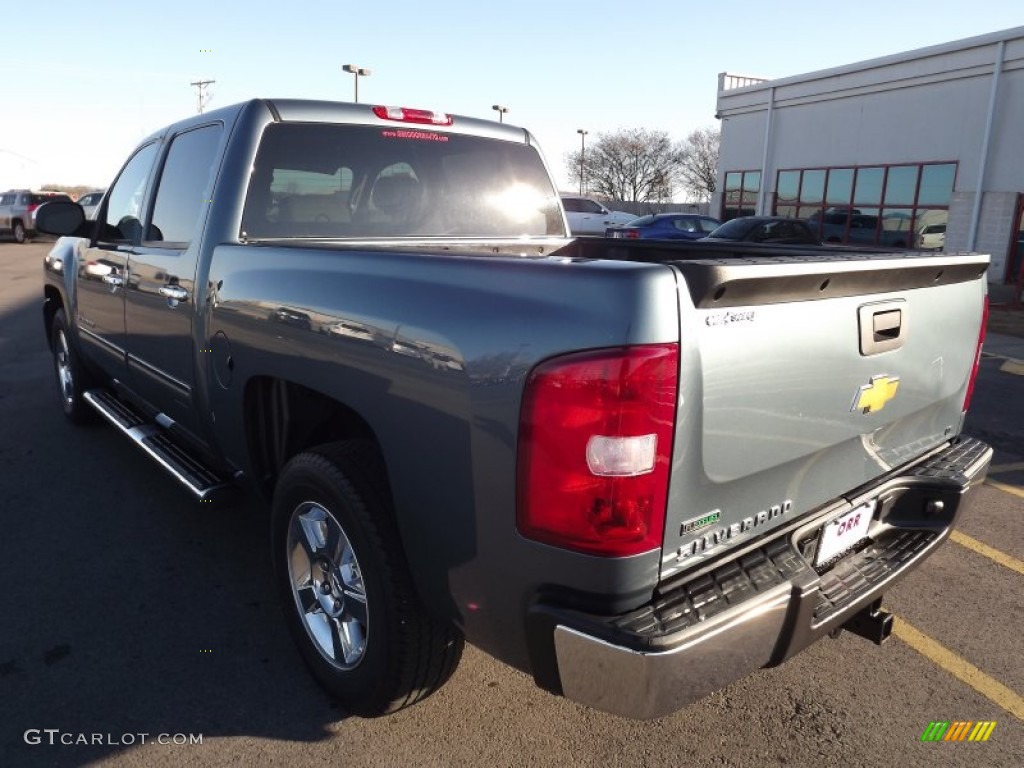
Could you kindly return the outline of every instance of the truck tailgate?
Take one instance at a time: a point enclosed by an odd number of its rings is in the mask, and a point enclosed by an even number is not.
[[[674,262],[680,276],[681,345],[679,407],[662,559],[662,578],[715,556],[835,500],[950,440],[961,431],[965,395],[977,353],[988,257],[974,254],[909,255],[874,254],[825,257],[702,259]]]

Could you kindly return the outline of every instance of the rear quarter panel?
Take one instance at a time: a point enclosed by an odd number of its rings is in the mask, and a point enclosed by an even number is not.
[[[388,468],[402,538],[421,596],[434,611],[455,621],[474,643],[520,668],[526,666],[523,622],[528,601],[547,584],[642,602],[656,583],[660,559],[657,551],[618,562],[576,554],[522,539],[515,528],[515,459],[520,402],[526,376],[536,363],[552,356],[581,349],[677,341],[679,332],[677,284],[673,270],[667,266],[546,258],[474,257],[336,247],[219,246],[213,253],[209,280],[218,287],[209,307],[208,332],[228,337],[236,367],[228,389],[211,382],[210,405],[224,451],[237,466],[247,467],[243,403],[245,383],[257,376],[274,376],[309,387],[347,405],[367,421],[381,445]]]

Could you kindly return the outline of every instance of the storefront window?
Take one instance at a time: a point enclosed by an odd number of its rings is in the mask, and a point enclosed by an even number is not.
[[[896,248],[940,248],[944,246],[944,234],[957,166],[952,162],[909,165],[829,168],[779,171],[774,202],[774,215],[803,218],[818,232],[824,242],[882,246]]]
[[[917,203],[921,205],[927,205],[948,206],[952,195],[957,165],[950,163],[926,165],[922,168],[920,188]]]
[[[760,189],[761,177],[760,171],[734,171],[725,173],[725,190],[722,196],[721,219],[725,221],[742,216],[746,216],[755,214]]]
[[[826,200],[826,206],[848,206],[851,196],[854,170],[850,168],[830,169],[828,177]]]
[[[884,168],[873,167],[857,168],[855,193],[853,201],[854,205],[879,205],[881,201],[884,176]]]
[[[890,205],[905,205],[914,204],[919,166],[914,166],[897,166],[889,168],[887,178],[885,190],[885,204]]]

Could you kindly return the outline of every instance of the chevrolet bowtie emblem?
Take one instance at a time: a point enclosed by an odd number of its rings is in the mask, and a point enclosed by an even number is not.
[[[860,387],[853,400],[850,411],[854,412],[860,410],[862,414],[868,414],[882,410],[888,402],[894,398],[899,386],[899,376],[891,377],[887,375],[878,375],[871,378],[870,383]]]

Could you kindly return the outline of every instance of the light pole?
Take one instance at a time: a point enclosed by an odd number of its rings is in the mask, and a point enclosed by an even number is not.
[[[589,131],[582,129],[577,129],[577,133],[581,136],[580,172],[580,195],[583,195],[584,191],[584,179],[585,157],[585,138]]]
[[[359,103],[359,76],[368,76],[371,74],[371,70],[367,68],[362,68],[352,64],[345,64],[343,67],[343,71],[354,74],[354,102]]]
[[[503,115],[509,111],[508,107],[498,104],[492,105],[492,109],[499,113],[499,123],[503,123]]]

